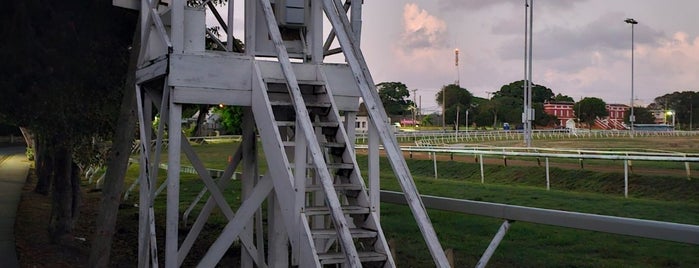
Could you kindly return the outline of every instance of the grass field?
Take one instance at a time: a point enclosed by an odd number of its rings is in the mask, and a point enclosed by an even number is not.
[[[408,164],[421,194],[553,209],[656,220],[699,225],[699,183],[697,179],[689,180],[682,176],[632,174],[630,178],[630,198],[623,198],[623,168],[616,172],[597,172],[590,170],[552,168],[552,190],[546,192],[543,167],[494,164],[486,164],[486,183],[481,185],[479,166],[472,161],[439,161],[439,179],[433,179],[432,160],[407,159]],[[699,267],[699,246],[518,222],[514,222],[491,260],[490,267],[600,267]],[[430,210],[429,213],[443,247],[453,249],[457,267],[474,266],[501,224],[503,220],[477,216]],[[382,226],[396,253],[398,267],[432,267],[433,263],[420,233],[407,206],[382,204],[381,211]],[[685,152],[699,152],[699,139],[691,137],[667,138],[655,138],[555,141],[546,141],[546,147],[584,148],[635,148],[671,150]],[[237,144],[215,144],[195,145],[195,149],[209,168],[224,169],[228,155],[232,154]],[[204,185],[193,176],[182,174],[181,212]],[[381,158],[381,189],[396,190],[400,188],[386,159]],[[236,181],[226,196],[235,208],[239,203],[240,183]],[[217,215],[207,229],[212,232],[206,237],[211,238],[224,224],[223,216]],[[130,219],[131,224],[135,223],[136,208],[122,209],[122,217]],[[157,221],[163,223],[164,207],[162,195],[157,202]],[[360,167],[365,166],[367,157],[358,155]],[[137,177],[137,167],[132,167],[129,174],[133,178]],[[261,173],[266,168],[261,152]],[[198,252],[205,250],[207,243],[203,243]]]

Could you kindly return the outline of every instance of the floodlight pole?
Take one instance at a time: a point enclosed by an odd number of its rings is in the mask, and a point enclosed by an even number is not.
[[[524,134],[524,139],[526,147],[531,147],[532,139],[532,122],[533,118],[532,107],[532,68],[533,24],[533,0],[525,0],[525,45],[524,78],[523,111],[522,117]]]
[[[626,23],[631,24],[631,93],[630,108],[630,112],[629,121],[631,125],[631,132],[630,136],[633,138],[635,133],[634,126],[635,119],[634,110],[634,25],[638,24],[637,20],[628,17],[625,21]]]

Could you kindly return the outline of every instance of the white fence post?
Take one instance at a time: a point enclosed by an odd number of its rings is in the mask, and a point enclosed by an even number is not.
[[[549,159],[547,156],[545,159],[546,178],[546,184],[547,190],[550,190],[550,181],[549,164]]]

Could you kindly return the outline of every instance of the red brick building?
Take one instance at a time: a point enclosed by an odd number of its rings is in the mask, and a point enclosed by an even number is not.
[[[550,115],[556,116],[560,121],[556,124],[562,127],[566,125],[567,120],[575,118],[575,114],[573,108],[575,102],[559,101],[552,102],[548,102],[544,103],[544,112]]]
[[[609,115],[605,118],[596,119],[595,127],[602,129],[626,129],[624,122],[625,115],[629,109],[629,106],[622,104],[607,104],[606,109]],[[545,102],[544,105],[544,112],[548,114],[556,116],[559,120],[558,125],[564,127],[569,119],[575,119],[576,117],[574,109],[574,102],[561,101]]]

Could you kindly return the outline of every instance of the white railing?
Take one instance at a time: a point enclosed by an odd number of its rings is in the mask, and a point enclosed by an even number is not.
[[[673,162],[683,162],[685,165],[686,177],[691,180],[691,172],[690,163],[695,163],[699,162],[699,154],[673,152],[651,151],[606,151],[574,149],[536,148],[514,147],[447,147],[425,146],[402,146],[400,150],[411,154],[417,152],[427,153],[433,161],[434,171],[434,177],[438,179],[437,158],[437,154],[448,154],[452,155],[457,154],[478,156],[480,167],[481,183],[484,183],[485,179],[483,156],[500,157],[506,162],[508,157],[530,157],[539,159],[544,158],[545,162],[546,178],[546,189],[550,190],[549,158],[577,159],[582,167],[583,159],[620,160],[624,162],[624,196],[628,198],[628,180],[629,169],[632,161],[650,161]],[[357,145],[355,149],[367,149],[367,146]]]
[[[496,131],[485,131],[481,130],[471,131],[451,131],[428,131],[398,132],[394,133],[399,142],[410,142],[414,141],[418,144],[431,144],[429,145],[485,141],[522,140],[523,136],[522,130]],[[532,135],[533,139],[588,139],[618,137],[630,137],[630,131],[626,130],[595,130],[577,129],[573,130],[565,129],[553,129],[551,130],[533,130]],[[694,136],[699,135],[699,131],[635,131],[635,137],[676,136]],[[356,140],[357,144],[366,144],[368,137],[367,133],[356,133]]]

